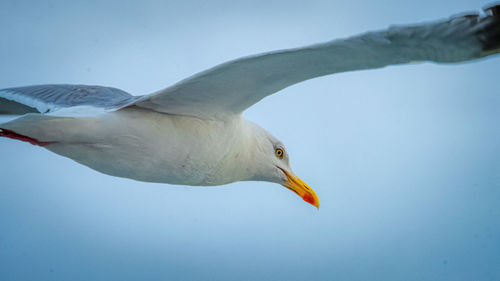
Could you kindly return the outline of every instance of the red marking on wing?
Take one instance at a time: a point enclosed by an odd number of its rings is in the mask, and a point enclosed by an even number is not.
[[[54,143],[56,142],[45,142],[37,140],[37,139],[22,135],[10,130],[2,129],[0,129],[0,137],[5,137],[30,143],[30,144],[39,146],[43,147]]]

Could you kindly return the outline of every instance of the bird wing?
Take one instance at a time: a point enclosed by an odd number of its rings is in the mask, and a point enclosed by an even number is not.
[[[485,9],[485,14],[469,14],[452,17],[446,20],[416,25],[402,26],[391,26],[386,30],[371,32],[349,38],[293,49],[277,51],[233,60],[202,72],[160,91],[142,97],[132,104],[137,106],[171,114],[189,115],[209,119],[240,113],[263,98],[299,82],[324,75],[348,71],[377,68],[418,61],[431,61],[441,63],[459,62],[476,59],[500,52],[500,5]]]
[[[103,110],[109,110],[118,109],[134,101],[138,98],[116,88],[97,86],[75,85],[39,85],[33,86],[3,89],[0,90],[0,115],[5,114],[9,114],[16,115],[28,113],[52,113],[64,109],[80,106],[87,106]]]

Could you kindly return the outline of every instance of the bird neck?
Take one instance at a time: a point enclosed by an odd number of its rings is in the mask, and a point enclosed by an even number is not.
[[[262,170],[266,169],[266,161],[263,161],[262,155],[264,155],[265,148],[268,148],[269,144],[266,137],[268,134],[265,130],[256,124],[241,117],[240,121],[237,127],[234,131],[233,137],[229,144],[229,148],[224,158],[221,162],[220,171],[221,174],[230,175],[230,182],[238,181],[261,180],[267,180],[257,175],[263,175]]]

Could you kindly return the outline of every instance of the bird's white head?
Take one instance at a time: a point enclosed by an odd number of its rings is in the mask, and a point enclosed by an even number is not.
[[[293,173],[289,163],[289,155],[282,142],[277,139],[258,125],[251,123],[247,132],[247,138],[250,142],[245,146],[249,156],[247,164],[252,174],[248,180],[266,181],[271,182],[278,183],[289,189],[301,197],[305,201],[319,209],[319,201],[315,193],[312,189]]]

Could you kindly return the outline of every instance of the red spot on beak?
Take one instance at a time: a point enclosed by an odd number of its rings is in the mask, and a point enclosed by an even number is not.
[[[306,202],[312,205],[315,205],[315,200],[313,196],[309,194],[306,194],[302,196],[302,199]]]
[[[56,142],[45,142],[37,140],[37,139],[22,135],[10,130],[2,129],[0,129],[0,137],[5,137],[30,143],[30,144],[39,146],[43,147],[54,143]]]

